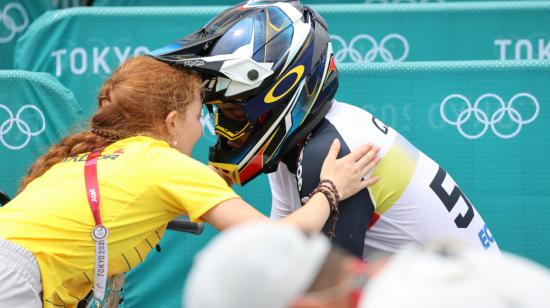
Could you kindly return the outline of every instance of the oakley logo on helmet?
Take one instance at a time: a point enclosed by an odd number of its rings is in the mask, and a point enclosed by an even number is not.
[[[0,12],[0,21],[2,25],[6,30],[0,30],[0,44],[8,43],[13,40],[16,34],[20,32],[24,31],[29,24],[29,18],[27,12],[21,4],[16,2],[12,2],[7,4]],[[19,24],[16,21],[21,20]]]
[[[379,44],[373,36],[366,34],[361,34],[357,35],[351,40],[349,44],[341,37],[337,35],[330,35],[330,38],[333,44],[335,52],[335,58],[337,62],[345,62],[348,57],[355,63],[361,63],[374,62],[380,59],[384,62],[402,62],[408,57],[409,51],[409,44],[405,37],[400,34],[395,33],[391,33],[382,38]]]
[[[550,40],[546,40],[543,38],[541,38],[536,41],[538,42],[533,42],[527,39],[520,39],[514,42],[512,39],[496,39],[494,42],[495,45],[499,47],[500,60],[508,60],[512,59],[517,60],[528,60],[537,59],[539,60],[550,59]]]
[[[290,70],[272,87],[264,98],[264,102],[268,104],[275,102],[287,95],[291,91],[292,91],[301,79],[304,72],[304,65],[299,65]],[[275,94],[275,90],[277,90],[282,82],[290,78],[295,78],[291,86],[283,92],[280,88],[278,92],[282,92],[281,94],[277,95]]]
[[[31,137],[37,136],[44,131],[46,127],[46,123],[44,115],[40,109],[34,105],[27,104],[20,107],[15,116],[7,105],[0,104],[0,109],[6,112],[9,117],[0,124],[0,142],[7,148],[11,150],[19,150],[24,148],[30,141]],[[34,112],[38,117],[40,124],[38,129],[31,129],[37,125],[31,125],[22,119],[22,113],[28,109]],[[8,134],[11,142],[7,141]],[[24,137],[22,141],[21,135]],[[35,116],[33,120],[37,117]]]
[[[537,117],[539,113],[539,104],[537,98],[529,93],[519,93],[513,96],[507,103],[498,95],[491,93],[487,93],[476,99],[473,106],[468,98],[460,94],[453,94],[446,97],[442,102],[440,106],[440,113],[443,120],[447,123],[456,126],[461,135],[468,139],[477,139],[483,136],[490,126],[494,134],[500,138],[507,139],[517,136],[521,130],[522,126],[533,122]],[[497,108],[490,108],[491,102],[498,102]],[[465,128],[466,124],[470,129],[468,130],[473,132],[467,132]],[[449,114],[454,114],[454,116],[449,116]]]

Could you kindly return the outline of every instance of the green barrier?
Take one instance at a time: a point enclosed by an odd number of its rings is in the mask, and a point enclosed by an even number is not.
[[[239,3],[239,1],[227,0],[210,0],[206,2],[201,0],[95,0],[93,4],[95,6],[168,6],[191,5],[233,5]],[[400,4],[423,3],[437,3],[463,1],[480,1],[478,0],[346,0],[342,1],[334,0],[302,0],[301,2],[305,4],[336,4],[337,2],[352,3],[379,4]],[[502,2],[507,0],[498,0]]]
[[[550,217],[550,175],[545,171],[550,169],[550,160],[546,153],[550,146],[550,110],[545,106],[550,100],[550,62],[512,62],[489,61],[479,62],[376,64],[340,64],[341,82],[337,98],[368,110],[387,124],[393,127],[423,151],[437,161],[451,174],[482,215],[494,234],[501,249],[514,252],[532,259],[550,267],[550,243],[547,239],[550,235],[549,221]]]
[[[536,2],[489,2],[366,6],[362,5],[320,5],[314,6],[329,22],[336,59],[340,62],[454,60],[488,60],[525,58],[550,59],[550,2],[540,1]],[[104,79],[126,58],[155,49],[194,31],[220,12],[225,7],[210,6],[206,7],[77,8],[47,13],[35,21],[18,43],[15,64],[18,69],[49,72],[59,78],[62,83],[72,90],[88,116],[94,110],[96,94]]]
[[[0,69],[11,69],[13,66],[13,52],[17,39],[22,35],[32,22],[46,10],[53,9],[51,1],[26,1],[4,0],[0,0]]]
[[[532,151],[547,145],[540,126],[543,122],[540,115],[530,123],[523,125],[520,132],[511,138],[500,139],[491,126],[487,128],[482,137],[468,139],[461,134],[477,135],[475,126],[462,128],[438,121],[428,130],[419,128],[428,126],[427,110],[437,116],[438,108],[421,111],[430,101],[424,99],[408,105],[389,99],[401,92],[408,99],[425,92],[431,95],[441,95],[434,104],[440,104],[448,95],[461,94],[448,99],[454,101],[466,97],[472,104],[486,93],[493,93],[508,102],[518,94],[529,93],[540,104],[548,98],[542,81],[548,80],[546,64],[485,62],[481,64],[454,64],[445,69],[445,64],[376,64],[356,70],[346,65],[341,66],[343,84],[338,97],[353,103],[373,102],[369,110],[395,127],[450,171],[490,224],[503,249],[514,251],[549,265],[549,260],[542,260],[549,247],[543,240],[547,234],[542,223],[548,216],[548,210],[531,207],[547,201],[544,177],[540,172],[533,174],[525,172],[535,164],[545,166],[541,151]],[[103,81],[124,59],[164,45],[198,28],[223,9],[214,6],[185,8],[79,8],[47,13],[35,21],[18,43],[15,66],[30,70],[51,72],[74,92],[84,111],[82,118],[89,116],[96,108],[95,98]],[[386,44],[377,46],[377,60],[388,53],[379,46],[394,47],[385,36],[396,33],[407,37],[408,60],[426,60],[421,51],[436,59],[499,59],[504,46],[506,58],[517,50],[524,56],[530,41],[532,53],[546,54],[546,36],[543,31],[550,5],[542,2],[512,3],[490,3],[466,4],[382,5],[366,10],[364,5],[315,6],[330,24],[332,33],[348,40],[358,26],[350,27],[350,22],[368,24],[368,34]],[[125,307],[180,307],[181,287],[191,263],[191,256],[216,233],[208,228],[203,236],[169,233],[162,242],[163,253],[152,252],[147,261],[127,276]],[[262,177],[245,187],[244,198],[267,214],[270,201],[266,178]],[[214,138],[206,132],[193,155],[205,161],[207,145]],[[407,36],[412,29],[420,30],[414,41]],[[537,138],[537,145],[520,141],[529,138]],[[529,160],[519,157],[518,151],[529,153]],[[513,134],[503,122],[504,134]],[[338,42],[334,40],[335,52],[339,52]],[[349,88],[355,77],[354,93]],[[513,111],[507,111],[515,119],[519,119]],[[350,21],[342,26],[342,17]],[[540,39],[542,48],[534,46]],[[451,148],[444,144],[461,145]],[[429,20],[439,21],[435,26]],[[446,134],[439,138],[435,133]]]
[[[207,1],[197,0],[162,0],[158,1],[154,0],[95,0],[93,4],[95,6],[188,6],[211,5],[218,5],[229,6],[238,4],[243,1],[223,0],[211,0]],[[300,2],[306,4],[321,3],[328,4],[333,3],[337,0],[304,0]],[[353,3],[355,2],[359,3],[365,1],[357,0],[346,0],[345,2],[349,3]]]
[[[0,73],[0,191],[4,191],[13,197],[17,190],[22,178],[27,172],[30,166],[36,159],[47,151],[50,146],[58,142],[77,121],[81,116],[81,110],[72,93],[49,74],[7,70]]]
[[[326,18],[329,25],[336,58],[339,63],[346,62],[362,63],[371,62],[440,61],[457,60],[489,60],[550,59],[550,1],[496,2],[480,2],[406,5],[389,5],[369,6],[361,5],[317,6]]]
[[[13,69],[13,53],[17,39],[21,36],[33,21],[45,11],[83,5],[85,0],[0,0],[0,69]]]
[[[550,190],[550,176],[543,171],[550,170],[550,160],[546,156],[546,151],[550,146],[550,115],[544,104],[550,101],[550,62],[471,61],[467,62],[438,62],[387,64],[343,64],[339,66],[341,81],[337,99],[354,104],[369,111],[396,129],[423,151],[437,161],[451,174],[483,216],[502,249],[520,254],[550,267],[550,243],[546,239],[550,234],[550,228],[547,222],[550,218]],[[182,286],[192,263],[192,257],[215,233],[210,227],[204,236],[196,237],[169,232],[160,245],[167,250],[159,254],[155,252],[136,270],[127,274],[127,291],[124,307],[181,307]],[[252,204],[265,206],[263,213],[267,213],[270,201],[267,181],[262,177],[246,186],[247,193],[256,195],[249,199]],[[207,134],[206,140],[213,140],[212,136]]]

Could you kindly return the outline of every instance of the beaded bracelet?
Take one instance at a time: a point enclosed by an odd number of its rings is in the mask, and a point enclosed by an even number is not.
[[[329,204],[330,210],[330,221],[329,228],[327,234],[331,240],[335,235],[335,229],[339,214],[339,208],[338,208],[340,200],[338,193],[333,182],[329,180],[322,180],[319,184],[309,195],[310,198],[315,194],[319,192],[323,194],[326,198]]]
[[[333,181],[332,181],[328,179],[324,179],[320,181],[319,186],[326,186],[328,185],[332,191],[336,199],[338,204],[339,204],[341,200],[337,189]]]
[[[323,193],[329,203],[329,205],[331,213],[334,212],[338,213],[338,200],[334,194],[332,190],[325,186],[318,186],[310,193],[309,198],[310,198],[315,194],[319,192]]]

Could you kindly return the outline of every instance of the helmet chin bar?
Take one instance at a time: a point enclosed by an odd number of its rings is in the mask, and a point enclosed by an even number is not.
[[[224,173],[224,175],[230,178],[234,184],[244,185],[253,179],[261,173],[263,166],[263,162],[264,158],[262,152],[256,154],[253,159],[249,161],[246,165],[239,169],[238,164],[228,163],[224,163],[217,161],[213,159],[214,153],[220,145],[221,140],[218,140],[218,144],[214,147],[210,147],[210,156],[209,165],[213,166]],[[228,156],[234,154],[238,154],[238,152],[225,152],[221,155]],[[217,155],[220,155],[219,151]]]
[[[238,168],[237,165],[233,164],[229,164],[214,162],[207,163],[211,166],[215,167],[216,169],[221,171],[226,176],[231,179],[232,183],[242,185],[240,180],[239,175],[237,168]]]
[[[232,179],[233,182],[240,185],[244,185],[262,173],[266,160],[265,155],[269,155],[266,151],[268,144],[264,144],[261,148],[255,150],[254,154],[250,153],[253,149],[254,141],[261,137],[269,127],[256,126],[254,130],[247,136],[247,140],[243,141],[238,148],[228,145],[229,139],[219,134],[216,144],[209,149],[209,164],[216,167],[217,169],[222,170],[225,175]],[[248,154],[251,158],[244,159]]]

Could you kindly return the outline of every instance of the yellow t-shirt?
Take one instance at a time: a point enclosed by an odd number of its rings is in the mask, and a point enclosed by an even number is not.
[[[221,202],[238,197],[222,178],[203,164],[173,149],[165,142],[147,137],[139,136],[118,141],[105,149],[97,161],[101,217],[108,230],[109,276],[128,271],[143,261],[148,252],[160,241],[168,222],[183,214],[189,216],[192,221],[197,221],[206,212]],[[0,236],[24,247],[36,256],[41,270],[44,307],[73,307],[91,291],[94,269],[95,243],[91,237],[91,231],[95,224],[86,196],[84,177],[84,163],[88,154],[81,154],[56,164],[42,176],[36,179],[6,206],[0,209]]]

